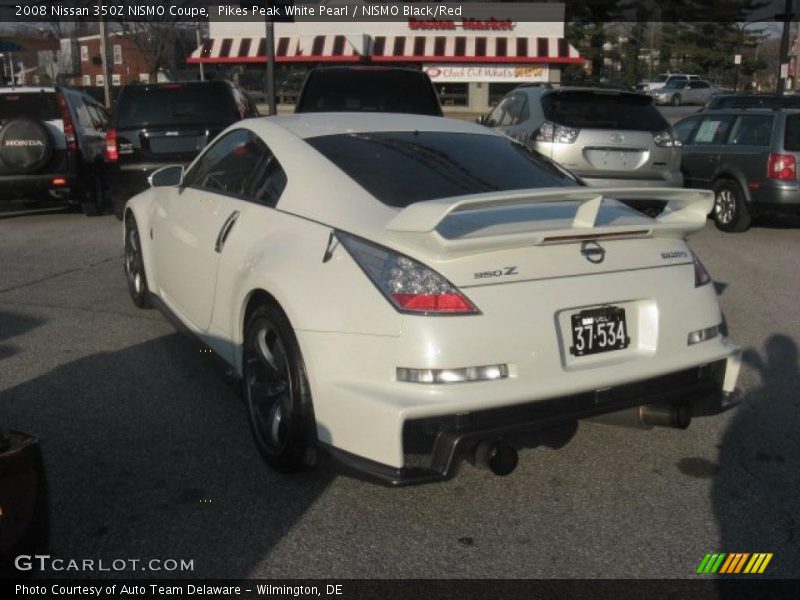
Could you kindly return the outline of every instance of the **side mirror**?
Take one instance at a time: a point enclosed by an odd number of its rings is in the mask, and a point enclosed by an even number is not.
[[[148,178],[148,182],[151,187],[176,187],[180,185],[182,181],[184,171],[184,167],[181,165],[171,165],[155,170]]]

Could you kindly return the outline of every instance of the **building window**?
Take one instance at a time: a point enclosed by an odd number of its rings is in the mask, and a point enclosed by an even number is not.
[[[425,51],[426,37],[414,37],[414,43],[413,52],[415,56],[425,56]]]
[[[434,45],[434,56],[441,57],[445,55],[446,43],[446,37],[436,37]]]
[[[80,46],[80,53],[81,61],[88,61],[89,57],[88,46]]]
[[[123,63],[122,52],[122,45],[113,45],[113,61],[115,65]]]
[[[455,37],[455,56],[465,56],[466,52],[466,37]]]
[[[487,39],[484,37],[477,37],[475,40],[475,57],[482,57],[486,56],[487,43]]]
[[[496,38],[496,47],[495,56],[502,57],[507,56],[507,38]]]
[[[83,86],[91,86],[91,76],[87,74],[83,75]]]
[[[405,52],[405,41],[406,41],[405,37],[397,36],[394,41],[393,56],[403,56]]]
[[[112,74],[112,85],[115,86],[120,86],[121,84],[121,75],[119,74]]]
[[[469,102],[468,83],[447,83],[445,84],[434,84],[442,106],[468,106]]]
[[[383,56],[384,54],[386,38],[385,36],[378,36],[374,38],[372,54],[375,56]]]
[[[95,85],[98,86],[103,86],[104,84],[104,76],[101,74],[99,74],[95,76]]]

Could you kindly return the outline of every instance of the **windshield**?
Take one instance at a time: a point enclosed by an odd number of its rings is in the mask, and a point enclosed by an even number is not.
[[[133,85],[125,88],[115,109],[117,128],[134,127],[151,125],[216,124],[227,124],[237,120],[239,116],[232,96],[224,84],[216,85],[194,85],[175,83],[156,86]]]
[[[654,105],[651,97],[643,94],[621,93],[601,93],[580,90],[551,93],[541,98],[546,120],[568,127],[625,130],[663,131],[669,128],[669,124]]]
[[[496,191],[549,187],[578,186],[579,182],[549,160],[504,136],[493,135],[415,131],[411,132],[377,132],[320,136],[305,140],[381,202],[390,206],[401,208],[420,201]]]

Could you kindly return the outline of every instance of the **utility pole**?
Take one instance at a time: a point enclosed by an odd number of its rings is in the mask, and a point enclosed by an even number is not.
[[[111,108],[110,88],[108,62],[107,60],[108,34],[105,18],[101,15],[99,24],[100,28],[100,40],[101,66],[103,74],[104,96],[104,104],[107,109]],[[104,5],[101,1],[100,6]]]
[[[783,28],[781,40],[779,62],[778,82],[776,93],[783,95],[785,90],[786,82],[788,75],[788,67],[789,63],[788,58],[789,42],[792,14],[792,0],[785,0],[785,9],[784,13],[780,15],[775,15],[781,17],[783,21]]]
[[[266,70],[265,95],[269,108],[269,114],[273,115],[277,114],[275,91],[275,83],[274,79],[275,73],[275,58],[274,35],[274,24],[273,19],[269,16],[265,16],[266,50]],[[266,6],[269,7],[271,2],[266,0]]]
[[[202,42],[199,23],[197,23],[195,28],[196,34],[196,42],[199,48],[201,46]],[[201,62],[198,63],[199,69],[200,81],[205,81],[204,69],[204,65],[202,61],[202,55],[201,57]]]

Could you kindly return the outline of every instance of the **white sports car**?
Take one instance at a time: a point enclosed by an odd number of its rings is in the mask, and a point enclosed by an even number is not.
[[[337,113],[272,117],[241,121],[224,132],[186,169],[169,166],[151,175],[151,188],[127,202],[125,214],[125,263],[131,295],[138,307],[152,303],[177,319],[229,364],[241,380],[255,440],[267,463],[282,471],[297,471],[314,463],[320,450],[361,473],[394,485],[448,478],[464,457],[504,475],[517,465],[517,448],[547,429],[589,418],[642,427],[686,427],[693,416],[716,414],[735,404],[741,351],[729,341],[711,277],[684,241],[687,234],[703,227],[714,200],[710,191],[664,189],[603,189],[584,187],[568,173],[513,140],[476,124],[434,117]],[[655,220],[627,207],[620,199],[662,199],[666,208]]]

